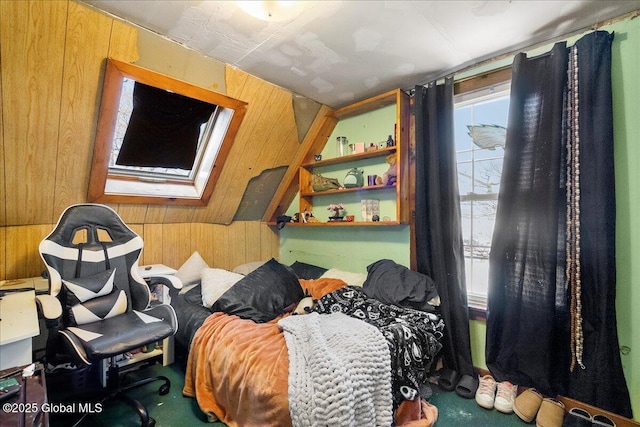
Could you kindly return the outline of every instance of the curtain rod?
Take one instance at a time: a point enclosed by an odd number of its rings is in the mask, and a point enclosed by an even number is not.
[[[438,81],[445,78],[470,71],[477,68],[506,59],[513,57],[524,50],[532,50],[562,41],[579,34],[600,29],[604,26],[612,24],[629,19],[633,19],[640,16],[640,9],[613,18],[598,22],[587,27],[584,27],[575,31],[540,42],[533,45],[524,46],[502,54],[468,65],[463,65],[459,67],[450,69],[437,78],[431,78],[423,83],[419,83],[414,86],[425,86],[434,81]],[[488,71],[492,72],[511,67],[511,64]],[[457,80],[453,79],[457,82],[467,80],[465,78]],[[412,93],[415,88],[410,88]],[[474,78],[473,75],[467,78]]]

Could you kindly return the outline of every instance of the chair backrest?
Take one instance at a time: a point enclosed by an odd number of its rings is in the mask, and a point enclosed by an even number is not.
[[[60,298],[63,307],[104,295],[110,288],[95,283],[106,280],[114,289],[113,299],[118,297],[114,293],[120,294],[120,306],[123,300],[122,291],[126,297],[126,311],[144,309],[149,305],[150,295],[148,287],[138,272],[138,262],[143,246],[143,239],[127,226],[116,212],[108,206],[97,204],[79,204],[68,207],[62,214],[54,230],[40,243],[39,250],[48,272],[50,294]]]

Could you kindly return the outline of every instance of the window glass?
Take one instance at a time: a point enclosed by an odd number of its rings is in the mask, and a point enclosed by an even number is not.
[[[454,126],[459,191],[461,200],[462,229],[464,248],[467,293],[470,307],[486,308],[489,271],[489,256],[494,226],[504,153],[509,102],[509,81],[500,85],[458,95],[455,99]]]

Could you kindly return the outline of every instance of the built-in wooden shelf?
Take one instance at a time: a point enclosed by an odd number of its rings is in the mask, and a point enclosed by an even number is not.
[[[338,120],[355,117],[391,105],[396,105],[396,113],[394,142],[393,146],[374,149],[360,153],[351,154],[317,161],[309,161],[302,163],[298,169],[300,199],[299,212],[313,212],[314,199],[327,196],[348,193],[363,193],[370,194],[381,191],[395,191],[395,214],[392,221],[356,221],[352,222],[342,221],[338,222],[328,221],[290,223],[286,225],[309,227],[327,226],[332,227],[374,226],[373,227],[402,225],[409,223],[408,202],[408,160],[409,96],[399,89],[390,91],[331,112],[326,116]],[[380,162],[384,162],[389,155],[396,155],[396,185],[378,185],[344,188],[322,191],[313,191],[311,181],[314,171],[323,167],[337,165],[347,165],[354,168],[361,160],[380,158]],[[314,147],[325,147],[326,139],[322,143],[318,140]],[[322,134],[318,134],[322,137],[327,138]]]

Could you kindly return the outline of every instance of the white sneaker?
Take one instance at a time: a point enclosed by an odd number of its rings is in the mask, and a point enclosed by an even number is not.
[[[492,409],[494,406],[496,387],[497,383],[491,375],[485,375],[479,379],[479,386],[477,390],[475,395],[475,399],[478,405],[486,409]]]
[[[494,406],[498,411],[505,413],[509,413],[513,412],[513,407],[517,392],[517,385],[512,384],[508,381],[504,381],[497,384],[497,391]]]

